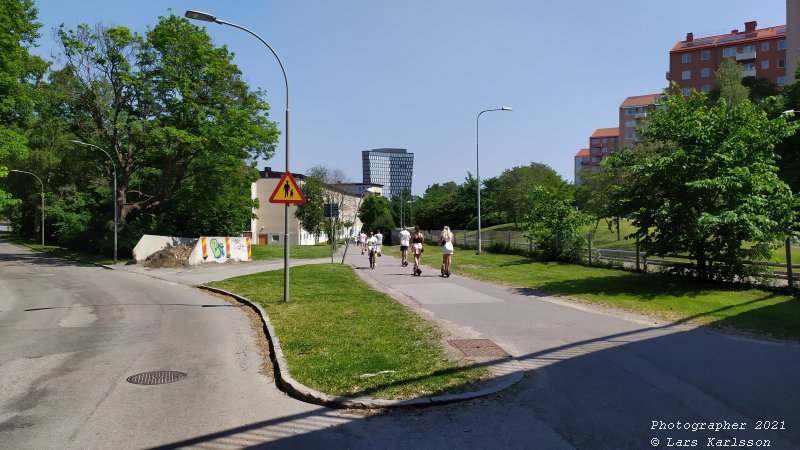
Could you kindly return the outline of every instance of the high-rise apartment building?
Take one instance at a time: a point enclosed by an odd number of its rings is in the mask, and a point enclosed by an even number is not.
[[[384,148],[368,150],[362,151],[363,184],[379,184],[383,186],[383,196],[390,199],[394,196],[411,190],[412,182],[414,153],[408,153],[406,149]]]
[[[677,42],[670,51],[667,78],[670,82],[676,82],[680,87],[684,95],[688,95],[691,89],[703,92],[708,92],[716,87],[715,72],[719,67],[724,58],[733,58],[744,67],[744,77],[754,76],[766,78],[779,86],[786,85],[786,42],[786,25],[757,29],[757,21],[745,22],[744,32],[734,29],[728,34],[694,38],[693,33],[688,33],[685,40]]]

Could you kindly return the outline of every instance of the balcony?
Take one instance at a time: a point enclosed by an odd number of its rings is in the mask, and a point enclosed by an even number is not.
[[[634,118],[637,119],[643,119],[647,117],[647,112],[640,112],[642,113],[638,113],[634,114]]]
[[[740,61],[751,60],[756,59],[756,51],[751,51],[747,52],[740,52],[736,54],[736,61]]]
[[[744,68],[743,75],[743,77],[755,77],[756,75],[756,71],[755,67],[751,68]]]

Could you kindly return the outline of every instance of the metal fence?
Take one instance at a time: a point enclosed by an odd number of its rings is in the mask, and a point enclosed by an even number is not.
[[[584,252],[584,263],[591,265],[599,264],[620,266],[641,271],[657,271],[665,268],[694,263],[688,257],[677,255],[661,258],[639,252],[638,242],[635,250],[593,248],[591,238],[587,236],[588,245]],[[800,261],[792,261],[792,248],[798,248],[797,238],[784,240],[784,260],[780,262],[770,261],[745,261],[749,265],[764,267],[768,269],[763,276],[771,280],[774,286],[787,286],[794,290],[798,285],[798,273],[800,273]],[[482,250],[533,256],[535,248],[531,242],[524,237],[524,232],[487,230],[481,233]],[[477,230],[453,230],[455,246],[464,249],[477,249]],[[434,244],[438,243],[441,230],[423,230],[427,243]]]

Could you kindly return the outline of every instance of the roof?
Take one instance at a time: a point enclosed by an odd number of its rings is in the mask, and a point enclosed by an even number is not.
[[[587,147],[587,149],[582,149],[574,156],[577,157],[588,156],[590,155],[590,151]]]
[[[591,138],[619,137],[619,127],[614,127],[612,128],[602,128],[596,129],[590,137]]]
[[[659,93],[657,94],[651,94],[636,96],[627,97],[620,106],[620,108],[625,108],[630,107],[651,105],[655,105],[657,101],[664,95]]]
[[[777,26],[754,30],[749,32],[734,30],[731,33],[699,38],[695,38],[691,41],[679,41],[671,48],[670,53],[691,51],[698,48],[710,48],[720,46],[731,45],[748,42],[759,41],[770,39],[785,38],[786,34],[786,24]]]

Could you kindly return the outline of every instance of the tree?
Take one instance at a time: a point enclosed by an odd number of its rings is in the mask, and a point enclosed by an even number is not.
[[[26,157],[28,150],[24,128],[31,118],[33,101],[32,96],[32,89],[35,83],[43,74],[47,66],[40,58],[30,55],[29,48],[35,44],[41,24],[36,21],[38,13],[32,0],[0,0],[0,178],[5,178],[8,174],[10,163],[21,161]],[[13,203],[10,193],[0,189],[0,210],[5,206]]]
[[[386,238],[389,236],[388,231],[396,226],[392,217],[391,206],[388,200],[384,197],[376,195],[367,195],[361,204],[358,215],[363,224],[362,230],[374,231],[381,230]]]
[[[735,108],[749,98],[749,89],[742,85],[742,79],[744,75],[744,68],[732,58],[725,58],[718,69],[715,73],[720,99],[724,99],[729,108]]]
[[[525,237],[530,240],[539,254],[547,260],[579,261],[584,250],[585,240],[579,229],[590,222],[590,217],[575,209],[572,205],[572,198],[561,190],[553,187],[535,186],[529,194],[526,203],[532,206],[530,210],[523,215],[523,221],[526,232]]]
[[[64,109],[69,129],[79,140],[95,144],[110,152],[118,170],[118,189],[114,196],[120,208],[120,221],[170,205],[170,200],[196,198],[189,195],[178,195],[182,188],[190,186],[188,194],[196,191],[209,176],[221,181],[240,171],[243,161],[272,157],[278,129],[267,118],[268,107],[261,91],[250,92],[226,47],[216,48],[204,30],[178,16],[160,17],[158,24],[141,37],[126,28],[79,25],[76,30],[60,29],[58,33],[65,65],[59,77],[60,88],[69,94],[70,103]],[[249,213],[252,202],[236,203],[225,197],[220,203]],[[110,162],[102,159],[108,179],[111,172]],[[87,149],[96,158],[100,161],[103,156]],[[204,190],[206,195],[225,192]],[[240,222],[239,213],[233,219]]]
[[[561,191],[567,191],[572,188],[549,166],[539,163],[532,163],[527,166],[519,166],[505,170],[498,178],[494,201],[498,210],[503,211],[506,215],[508,220],[518,225],[524,214],[528,212],[531,206],[528,202],[528,195],[534,187],[539,186],[549,187]]]
[[[623,152],[611,156],[609,163],[627,172],[626,182],[614,195],[620,209],[638,230],[632,235],[639,237],[641,246],[646,252],[657,255],[684,254],[696,261],[693,271],[701,278],[715,277],[728,280],[754,274],[743,261],[762,256],[771,245],[785,237],[793,225],[793,207],[797,204],[789,188],[776,174],[774,145],[782,139],[793,134],[799,125],[787,122],[784,116],[772,119],[746,99],[731,108],[725,98],[710,106],[703,94],[695,93],[688,99],[675,92],[668,96],[664,110],[656,111],[642,132],[643,140],[657,147],[653,154],[643,157],[633,152]]]
[[[324,172],[318,168],[309,170],[304,180],[302,191],[306,199],[306,203],[298,205],[295,216],[301,223],[303,228],[316,237],[318,242],[318,236],[324,231],[327,224],[327,220],[324,216],[324,206],[326,199],[322,180],[324,177]]]

